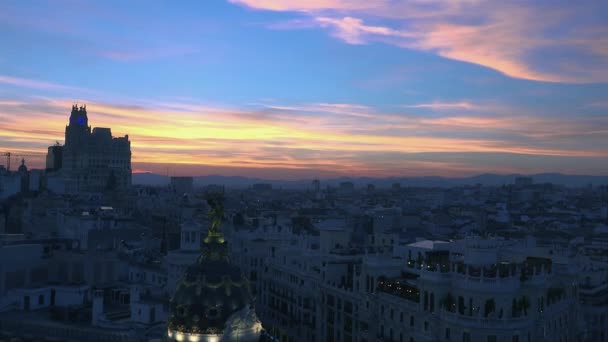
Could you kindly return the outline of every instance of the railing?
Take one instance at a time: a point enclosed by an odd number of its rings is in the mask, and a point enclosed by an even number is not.
[[[494,278],[478,277],[459,274],[452,274],[452,278],[455,285],[465,288],[474,290],[481,288],[486,289],[490,287],[495,291],[511,291],[517,289],[520,285],[520,281],[517,277],[499,278]]]
[[[451,273],[447,272],[442,272],[430,270],[420,269],[420,275],[421,279],[434,280],[447,280],[451,279],[452,275]]]
[[[534,320],[526,316],[514,318],[510,317],[502,318],[491,318],[476,316],[468,316],[442,310],[438,312],[441,319],[457,324],[461,324],[474,327],[494,327],[498,326],[506,328],[515,328],[535,324]]]

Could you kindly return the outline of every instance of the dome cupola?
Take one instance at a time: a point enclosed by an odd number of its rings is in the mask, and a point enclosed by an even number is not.
[[[221,233],[220,228],[224,213],[221,197],[214,196],[206,200],[211,207],[209,214],[212,222],[207,235],[203,242],[202,252],[197,261],[187,268],[170,303],[170,316],[168,320],[168,338],[172,341],[255,341],[259,341],[262,327],[253,307],[253,298],[250,292],[248,279],[237,266],[231,263],[229,258],[227,244]]]

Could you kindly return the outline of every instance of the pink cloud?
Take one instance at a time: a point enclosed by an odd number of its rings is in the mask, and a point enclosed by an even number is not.
[[[326,17],[318,17],[314,19],[322,27],[330,27],[334,30],[332,35],[350,44],[362,44],[366,43],[366,37],[373,36],[399,37],[404,38],[411,37],[413,35],[381,26],[375,26],[365,25],[361,19],[350,17],[345,17],[341,19],[338,19]]]
[[[451,110],[456,109],[469,110],[478,109],[481,107],[475,104],[465,101],[458,102],[440,102],[426,103],[410,105],[405,105],[401,107],[408,108],[425,108],[435,110]]]
[[[229,0],[230,2],[247,6],[252,8],[277,11],[301,11],[303,12],[325,10],[357,10],[374,9],[372,8],[388,3],[384,0],[366,1],[360,0],[308,0],[304,1],[296,0]]]
[[[273,24],[268,27],[279,29],[296,29],[316,27],[328,29],[331,35],[349,44],[362,45],[376,40],[405,48],[431,52],[446,58],[476,64],[496,70],[510,77],[537,81],[579,83],[608,82],[608,27],[590,19],[608,8],[600,3],[591,3],[587,6],[562,4],[558,6],[544,6],[531,2],[498,2],[478,0],[460,1],[415,0],[411,1],[349,1],[327,0],[307,1],[285,0],[231,0],[231,2],[257,9],[300,12],[309,18]],[[543,57],[549,54],[553,57],[550,62]],[[371,17],[375,20],[373,25],[367,23]],[[565,55],[554,51],[568,51]],[[389,19],[379,25],[380,19]]]
[[[38,80],[15,77],[4,75],[0,75],[0,83],[9,85],[13,86],[29,88],[47,90],[65,90],[76,89],[71,87],[50,82],[42,81]]]

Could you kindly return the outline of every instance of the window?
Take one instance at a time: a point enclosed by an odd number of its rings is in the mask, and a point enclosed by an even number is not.
[[[345,301],[344,304],[344,312],[348,313],[352,313],[353,311],[352,304],[353,303],[349,301]]]
[[[514,335],[512,338],[512,342],[520,342],[520,340],[519,335]]]
[[[330,306],[334,306],[334,297],[331,295],[327,295],[327,305]]]
[[[428,327],[429,325],[427,321],[425,321],[424,324],[424,331],[428,331]]]
[[[39,295],[38,299],[38,303],[39,305],[43,305],[44,303],[44,297],[43,295]]]
[[[410,326],[413,327],[414,325],[414,316],[410,316]]]
[[[450,328],[446,328],[445,331],[445,339],[449,341],[450,339]]]
[[[496,335],[489,335],[487,338],[487,342],[497,342],[497,338]]]
[[[471,337],[470,332],[463,332],[463,337],[462,342],[471,342]]]

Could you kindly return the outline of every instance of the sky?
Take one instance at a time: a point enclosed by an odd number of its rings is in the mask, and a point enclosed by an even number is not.
[[[111,127],[114,136],[130,135],[134,171],[176,175],[233,175],[280,179],[323,178],[341,176],[464,176],[485,173],[554,173],[608,175],[608,1],[355,0],[101,1],[0,1],[0,151],[26,154],[45,153],[48,146],[62,142],[72,103],[86,104],[91,127]],[[43,167],[43,157],[25,157],[29,167]]]

